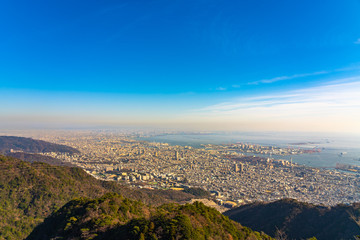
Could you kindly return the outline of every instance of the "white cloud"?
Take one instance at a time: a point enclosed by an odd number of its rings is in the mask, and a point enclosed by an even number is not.
[[[360,105],[360,78],[358,78],[359,81],[347,83],[339,83],[305,89],[295,90],[286,94],[271,95],[267,95],[248,98],[241,98],[233,101],[210,106],[202,109],[206,111],[224,111],[245,109],[261,107],[266,108],[282,105],[312,103],[310,104],[325,103],[329,103],[337,105],[343,103],[344,107],[355,105],[359,107]]]
[[[216,90],[221,91],[225,91],[227,89],[223,87],[219,87],[217,88],[216,89]]]
[[[356,78],[351,78],[351,83],[348,79],[340,80],[321,86],[297,90],[282,94],[257,96],[249,98],[240,98],[210,106],[194,111],[194,118],[204,121],[216,123],[249,124],[254,128],[264,128],[265,125],[268,130],[287,130],[291,129],[295,130],[299,129],[312,131],[317,129],[321,130],[336,131],[349,131],[360,132],[360,77]]]
[[[302,74],[297,74],[289,76],[282,76],[268,79],[264,79],[256,81],[251,82],[247,83],[250,85],[267,84],[276,82],[285,80],[289,80],[299,78],[313,76],[325,74],[330,73],[327,71],[318,71],[318,72]]]

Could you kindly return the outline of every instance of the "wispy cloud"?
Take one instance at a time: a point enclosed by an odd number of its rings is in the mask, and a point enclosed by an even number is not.
[[[276,82],[285,80],[289,80],[293,79],[306,77],[320,75],[327,74],[330,72],[326,71],[318,71],[318,72],[302,74],[297,74],[289,76],[282,76],[268,79],[264,79],[256,81],[251,82],[247,83],[250,85],[267,84]]]
[[[329,103],[334,104],[337,106],[342,103],[344,107],[355,106],[360,107],[360,94],[358,94],[360,90],[360,77],[355,78],[350,78],[345,80],[352,80],[352,82],[344,82],[339,80],[335,82],[332,82],[327,85],[297,90],[292,91],[286,94],[258,96],[249,98],[240,98],[235,100],[206,107],[201,110],[206,111],[223,111],[247,109],[262,107],[271,107],[279,105],[283,105],[305,103],[310,103],[314,104],[319,103]]]
[[[228,89],[227,88],[221,87],[217,87],[216,90],[220,91],[224,91]]]
[[[304,73],[300,74],[288,75],[271,78],[258,80],[256,81],[250,81],[246,84],[248,85],[252,85],[269,84],[274,83],[280,81],[290,80],[300,78],[315,76],[324,75],[333,73],[344,72],[352,72],[360,70],[360,66],[358,64],[357,66],[345,67],[331,70],[327,71],[318,71],[310,73]],[[242,85],[237,85],[235,84],[231,86],[234,88],[238,88]],[[359,44],[360,44],[360,38],[354,43]]]
[[[221,103],[213,105],[194,111],[194,115],[203,121],[228,123],[260,123],[256,126],[260,128],[266,125],[269,128],[274,127],[281,128],[287,126],[297,127],[306,126],[308,129],[317,127],[319,128],[328,128],[329,131],[345,128],[360,132],[360,77],[341,80],[325,85],[292,91],[284,94],[279,94],[258,96],[247,98],[238,98],[231,101]]]
[[[353,43],[357,44],[360,44],[360,38],[359,38]]]

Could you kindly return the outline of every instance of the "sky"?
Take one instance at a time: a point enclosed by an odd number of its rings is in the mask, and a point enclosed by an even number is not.
[[[245,1],[181,0],[65,1],[12,1],[4,0],[0,9],[0,128],[111,126],[145,126],[201,130],[254,131],[287,131],[360,133],[360,0],[298,1],[275,1],[261,0]]]

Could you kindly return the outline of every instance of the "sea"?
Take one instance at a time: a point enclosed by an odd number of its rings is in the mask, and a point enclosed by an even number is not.
[[[360,136],[356,135],[313,133],[290,133],[264,132],[260,133],[248,132],[208,132],[186,133],[171,133],[155,134],[148,136],[139,137],[136,139],[145,141],[167,143],[171,145],[190,146],[200,148],[205,144],[222,144],[241,143],[256,144],[266,146],[275,146],[283,148],[291,148],[312,149],[314,148],[321,149],[322,152],[287,156],[272,155],[271,157],[278,159],[292,160],[295,163],[302,165],[321,168],[335,168],[337,163],[355,165],[360,166]],[[269,157],[269,155],[257,154],[252,153],[248,155],[254,155],[264,157]]]

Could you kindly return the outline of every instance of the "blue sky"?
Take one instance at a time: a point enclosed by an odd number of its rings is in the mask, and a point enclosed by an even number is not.
[[[0,122],[4,126],[42,125],[47,126],[116,125],[147,125],[234,130],[270,130],[335,131],[360,132],[359,99],[356,93],[360,88],[360,1],[258,1],[138,1],[4,1],[0,10],[0,88],[2,112]]]

